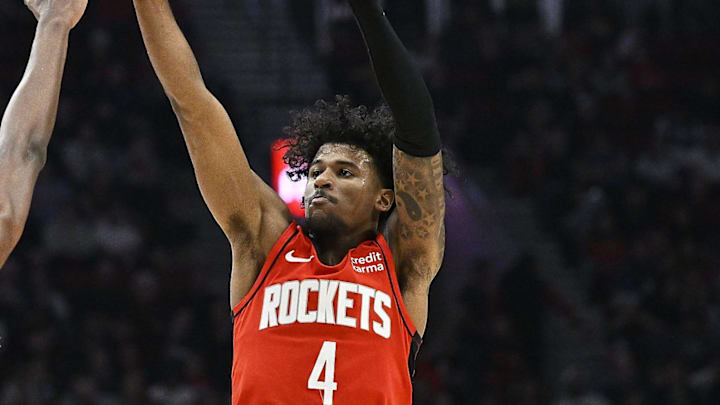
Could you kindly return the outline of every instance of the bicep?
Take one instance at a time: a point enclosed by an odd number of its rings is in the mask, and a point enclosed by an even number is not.
[[[445,201],[444,197],[442,153],[430,157],[415,157],[407,154],[394,147],[393,157],[394,182],[397,207],[389,224],[390,238],[399,274],[404,283],[405,288],[427,288],[439,269],[443,258],[445,241],[444,229]]]
[[[290,218],[285,205],[266,183],[261,180],[251,169],[245,154],[229,116],[222,105],[210,92],[206,91],[198,95],[188,104],[180,104],[170,99],[178,119],[191,159],[200,191],[214,218],[230,239],[238,228],[257,234],[260,230],[263,216],[267,215]]]

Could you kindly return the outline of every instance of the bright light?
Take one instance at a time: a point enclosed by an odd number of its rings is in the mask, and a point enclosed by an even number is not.
[[[287,149],[278,149],[284,144],[285,140],[279,140],[273,143],[271,151],[271,170],[272,186],[287,205],[292,215],[297,218],[304,217],[304,210],[301,206],[301,203],[306,183],[305,179],[295,182],[290,179],[287,173],[289,166],[284,163],[282,157]]]

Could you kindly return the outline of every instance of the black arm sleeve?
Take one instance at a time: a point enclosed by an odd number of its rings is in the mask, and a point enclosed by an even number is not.
[[[393,113],[397,126],[397,130],[394,137],[394,143],[400,150],[414,156],[423,157],[432,156],[440,152],[441,142],[434,112],[433,102],[420,71],[414,64],[408,52],[396,34],[376,0],[349,0],[360,28],[383,96]]]

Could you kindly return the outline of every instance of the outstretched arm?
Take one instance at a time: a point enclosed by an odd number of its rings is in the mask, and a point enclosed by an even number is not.
[[[248,228],[259,232],[259,221],[263,208],[278,202],[280,207],[285,207],[277,196],[267,201],[267,192],[274,193],[251,169],[228,114],[220,103],[206,87],[194,54],[174,18],[168,0],[134,0],[135,9],[150,60],[177,117],[187,145],[201,192],[215,219],[230,239],[238,232]]]
[[[410,314],[420,334],[424,334],[427,318],[427,301],[430,284],[439,270],[444,252],[444,215],[445,209],[441,144],[432,101],[421,74],[386,18],[378,0],[349,0],[363,35],[382,94],[392,111],[397,125],[394,141],[393,161],[394,181],[397,208],[388,221],[388,235],[394,255],[404,300]]]
[[[88,0],[25,0],[27,5],[37,18],[38,22],[29,61],[22,80],[11,98],[0,125],[0,268],[21,237],[28,214],[36,180],[45,162],[47,148],[55,123],[60,90],[67,52],[69,32],[77,23],[83,14]]]
[[[134,0],[136,13],[150,60],[178,119],[193,165],[200,190],[205,201],[215,219],[227,236],[233,249],[233,272],[231,284],[231,305],[239,301],[254,280],[254,273],[259,272],[259,266],[255,262],[264,258],[276,240],[291,221],[289,211],[278,195],[251,170],[234,128],[225,109],[206,87],[196,60],[190,47],[174,18],[168,0]]]

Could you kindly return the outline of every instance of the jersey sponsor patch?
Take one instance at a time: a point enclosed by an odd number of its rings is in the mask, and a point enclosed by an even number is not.
[[[366,256],[358,257],[351,257],[350,259],[353,270],[358,273],[373,273],[385,271],[385,267],[383,263],[382,256],[380,252],[375,251],[370,253]]]
[[[265,288],[260,322],[258,330],[296,323],[314,323],[338,325],[371,331],[387,340],[391,335],[391,321],[387,311],[392,308],[392,301],[390,296],[384,292],[361,284],[336,280],[314,279],[288,281],[271,285]],[[316,309],[310,310],[310,292],[317,294],[317,304]],[[354,308],[356,304],[360,305],[359,319],[348,314],[348,309]],[[371,310],[380,321],[375,320],[371,321]]]

